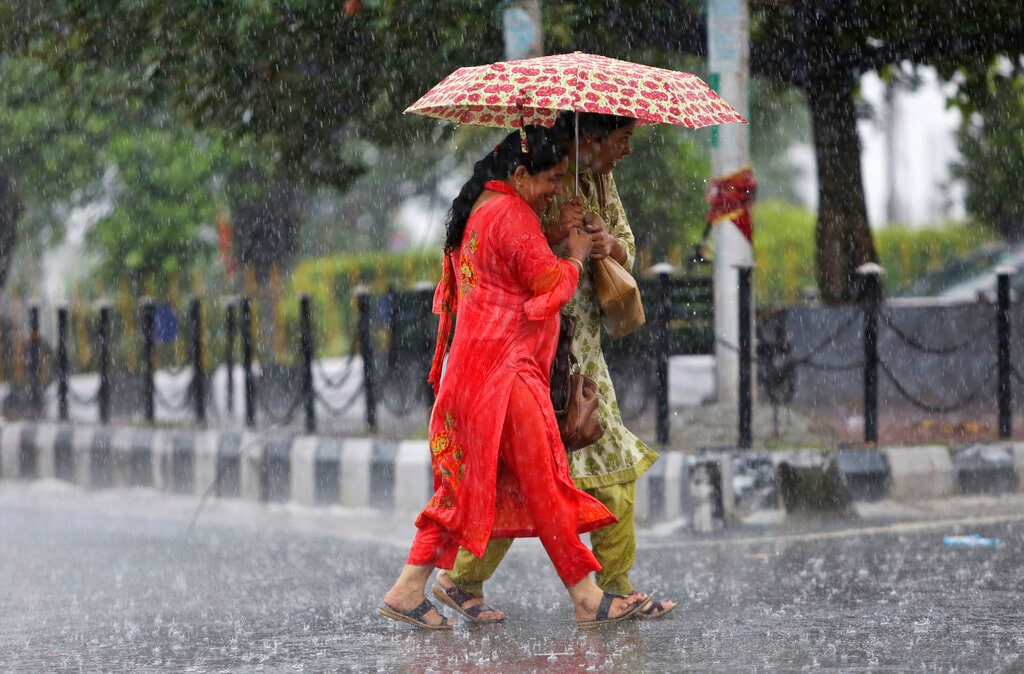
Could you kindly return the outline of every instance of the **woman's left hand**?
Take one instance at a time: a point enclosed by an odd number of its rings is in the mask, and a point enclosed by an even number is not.
[[[596,260],[611,256],[622,264],[624,261],[624,246],[617,237],[608,232],[606,222],[596,213],[587,213],[584,217],[584,228],[590,234],[593,245],[591,251],[590,258]]]

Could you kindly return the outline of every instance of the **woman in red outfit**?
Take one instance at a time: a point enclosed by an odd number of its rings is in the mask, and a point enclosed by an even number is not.
[[[434,311],[440,314],[438,340],[430,378],[437,394],[429,428],[435,493],[416,521],[417,531],[406,564],[394,586],[385,594],[381,614],[428,629],[451,629],[453,623],[440,615],[425,597],[425,585],[435,568],[451,569],[460,545],[479,557],[491,537],[538,536],[569,593],[580,627],[611,622],[630,616],[650,600],[645,596],[623,597],[602,592],[588,574],[601,567],[578,535],[616,521],[601,503],[573,486],[550,399],[549,374],[557,339],[560,308],[572,297],[592,242],[579,228],[570,230],[567,258],[559,259],[550,251],[539,218],[560,190],[568,159],[543,127],[528,127],[524,136],[515,131],[474,166],[474,174],[463,187],[448,216],[444,271],[434,297]],[[457,315],[443,380],[440,375],[454,317]]]

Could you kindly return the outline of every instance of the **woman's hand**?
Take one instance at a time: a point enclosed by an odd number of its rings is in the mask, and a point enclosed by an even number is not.
[[[625,245],[607,230],[607,225],[598,213],[589,212],[584,217],[584,230],[591,235],[592,247],[590,254],[591,259],[602,259],[610,256],[621,264],[625,264],[626,254]]]
[[[546,228],[545,232],[548,242],[553,245],[558,243],[566,239],[572,229],[582,227],[583,223],[583,210],[582,199],[578,196],[574,196],[563,203],[560,210],[558,222]]]
[[[582,264],[590,254],[592,247],[592,243],[591,236],[580,228],[571,228],[568,234],[567,241],[567,249],[569,257],[574,258]]]

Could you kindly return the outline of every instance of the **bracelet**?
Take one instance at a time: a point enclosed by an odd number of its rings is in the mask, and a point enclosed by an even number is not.
[[[575,263],[578,266],[580,274],[582,274],[584,270],[583,264],[580,260],[575,257],[570,256],[565,259]]]

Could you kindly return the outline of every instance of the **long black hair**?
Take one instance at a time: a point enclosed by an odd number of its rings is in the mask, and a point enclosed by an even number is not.
[[[475,164],[472,177],[466,182],[453,202],[446,219],[446,237],[444,247],[445,253],[450,253],[461,245],[465,227],[474,204],[484,190],[485,183],[490,180],[503,180],[512,175],[518,166],[523,165],[531,176],[556,166],[565,156],[564,145],[547,129],[540,126],[526,126],[525,133],[528,152],[523,152],[521,132],[517,130],[512,132],[490,152]]]

